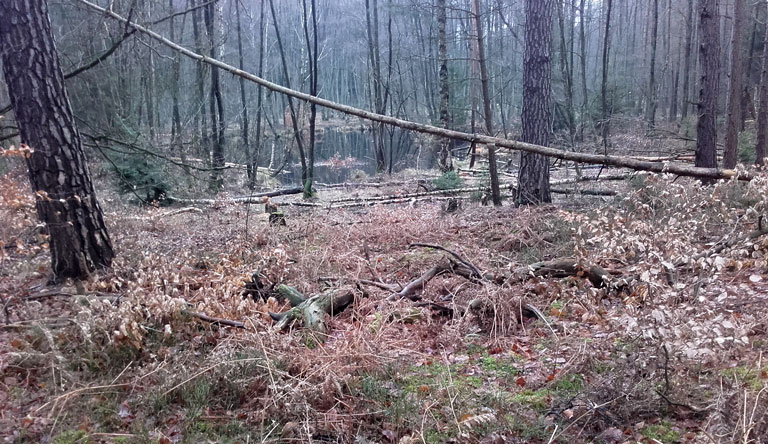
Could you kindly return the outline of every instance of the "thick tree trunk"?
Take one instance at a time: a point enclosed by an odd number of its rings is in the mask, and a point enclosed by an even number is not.
[[[723,164],[725,168],[734,168],[738,160],[738,139],[741,120],[741,108],[742,88],[744,75],[743,70],[743,47],[745,4],[745,0],[735,0],[734,13],[731,41],[731,52],[730,75],[727,111],[725,150]]]
[[[698,110],[697,141],[695,167],[713,168],[717,167],[717,154],[716,150],[717,136],[716,117],[719,86],[719,55],[720,51],[719,32],[719,9],[717,0],[699,0],[699,10],[701,34],[700,39],[700,53],[701,75]]]
[[[554,0],[526,0],[525,49],[523,87],[522,128],[522,141],[547,147],[550,141],[552,113],[551,104],[551,58],[552,16]],[[547,158],[538,154],[522,153],[521,158],[517,199],[517,205],[537,204],[551,202],[549,175],[549,163]]]
[[[112,246],[95,193],[82,147],[80,135],[76,127],[54,43],[46,0],[3,0],[0,4],[0,46],[4,74],[22,141],[35,150],[27,160],[31,185],[37,197],[36,204],[37,213],[48,229],[53,272],[56,279],[73,278],[85,278],[96,269],[110,266],[113,256]]]

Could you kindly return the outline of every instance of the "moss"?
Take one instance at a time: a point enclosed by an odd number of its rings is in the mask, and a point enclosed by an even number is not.
[[[766,386],[766,382],[762,376],[764,372],[768,370],[755,367],[741,366],[725,369],[721,374],[726,378],[731,380],[735,383],[748,388],[754,391],[760,391]]]
[[[532,408],[539,411],[543,411],[549,408],[552,396],[551,391],[547,389],[534,390],[525,390],[517,394],[513,398],[513,402],[526,407]]]
[[[90,442],[88,435],[85,431],[79,430],[69,430],[61,433],[54,438],[52,442],[54,444],[79,444],[86,443]]]
[[[681,435],[681,431],[674,429],[671,423],[667,421],[661,421],[661,422],[644,427],[641,432],[646,438],[664,443],[672,443],[679,442]]]

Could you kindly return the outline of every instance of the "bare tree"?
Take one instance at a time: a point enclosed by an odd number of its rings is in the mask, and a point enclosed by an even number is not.
[[[651,51],[649,76],[648,95],[649,99],[646,114],[646,120],[649,129],[655,129],[655,119],[657,107],[656,65],[657,51],[659,13],[658,0],[652,0],[651,22]]]
[[[438,0],[437,4],[438,36],[439,75],[440,91],[440,123],[445,128],[450,128],[450,115],[449,111],[450,97],[450,92],[448,74],[447,22],[447,13],[446,0]],[[438,165],[442,171],[448,171],[453,169],[451,152],[449,139],[438,139],[437,145]]]
[[[46,225],[50,239],[52,269],[56,280],[68,278],[84,278],[97,269],[110,266],[114,254],[112,246],[95,193],[82,147],[80,134],[76,126],[54,42],[45,0],[5,0],[0,3],[0,54],[2,58],[3,70],[22,140],[34,150],[27,160],[30,181],[37,198],[36,205],[38,216]]]
[[[610,53],[610,34],[611,28],[612,0],[606,0],[604,5],[606,9],[605,16],[604,38],[603,45],[602,68],[601,96],[602,104],[602,114],[601,129],[603,147],[606,155],[609,143],[611,111],[609,110],[608,99],[608,76]]]

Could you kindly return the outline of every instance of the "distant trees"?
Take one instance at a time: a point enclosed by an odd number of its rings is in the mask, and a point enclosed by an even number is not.
[[[547,147],[550,141],[552,113],[551,106],[551,56],[552,18],[554,0],[526,0],[525,55],[523,80],[522,141]],[[546,157],[531,153],[521,153],[518,182],[517,205],[527,205],[551,202],[549,175],[549,162]]]
[[[56,280],[68,278],[84,278],[97,269],[110,266],[113,256],[112,245],[91,180],[80,137],[71,108],[53,38],[46,0],[3,0],[0,4],[0,52],[4,74],[22,141],[35,150],[27,160],[30,182],[36,194],[36,209],[48,232],[53,272]]]

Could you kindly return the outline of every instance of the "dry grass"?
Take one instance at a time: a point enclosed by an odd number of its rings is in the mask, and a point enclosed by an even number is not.
[[[724,239],[740,239],[753,230],[764,209],[767,181],[761,178],[750,185],[724,184],[705,190],[689,182],[652,178],[619,202],[567,210],[554,207],[494,210],[467,203],[457,214],[444,214],[438,204],[387,206],[341,211],[286,209],[288,227],[271,227],[243,206],[221,204],[197,214],[124,206],[116,199],[105,198],[106,215],[119,255],[112,270],[85,283],[85,295],[75,296],[77,288],[62,287],[60,295],[30,299],[44,288],[47,254],[39,237],[24,237],[22,248],[6,249],[0,283],[8,308],[8,324],[0,330],[0,434],[15,442],[205,442],[587,442],[618,437],[623,441],[758,442],[764,439],[765,366],[756,363],[766,343],[762,276],[768,244],[761,238],[695,261],[685,261]],[[377,280],[404,285],[441,260],[442,252],[407,248],[412,241],[439,244],[456,251],[482,270],[503,271],[541,260],[574,255],[636,280],[622,290],[598,289],[578,278],[531,280],[522,284],[480,285],[449,274],[436,277],[421,296],[453,307],[457,314],[450,319],[407,301],[386,302],[387,291],[367,286],[351,308],[330,320],[329,337],[319,338],[299,327],[285,333],[274,331],[267,312],[280,310],[278,302],[243,298],[243,284],[258,270],[269,282],[291,284],[307,295],[323,290],[324,278]],[[4,219],[0,240],[5,243],[34,226],[28,201],[18,211],[6,198],[0,204]],[[246,322],[247,330],[235,330],[214,326],[183,315],[183,309]],[[555,331],[536,319],[520,321],[520,300],[534,304],[548,315]],[[468,302],[479,297],[493,309],[481,316],[463,313]],[[729,402],[734,405],[728,418],[718,413]],[[7,176],[1,180],[13,186],[20,178]]]

